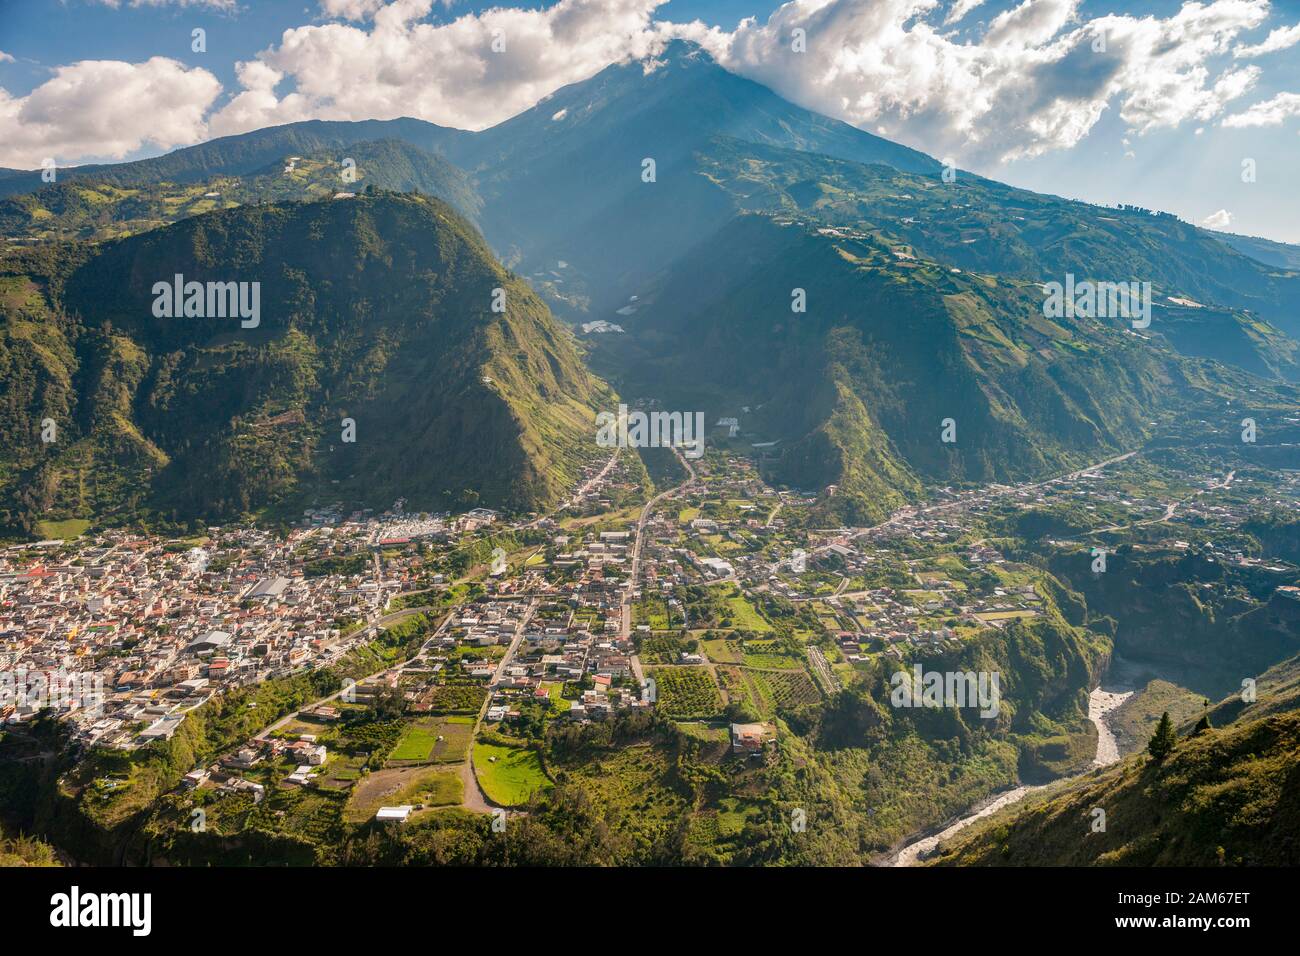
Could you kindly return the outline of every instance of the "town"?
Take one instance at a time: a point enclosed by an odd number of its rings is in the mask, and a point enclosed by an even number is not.
[[[308,675],[345,674],[338,686],[267,722],[209,763],[189,769],[178,788],[260,802],[287,790],[343,795],[345,820],[406,820],[451,804],[475,810],[520,807],[553,784],[532,746],[553,725],[585,725],[652,711],[745,761],[770,759],[781,745],[777,719],[832,696],[874,661],[902,666],[918,653],[943,652],[1045,611],[1041,570],[1003,543],[1032,539],[1040,554],[1093,563],[1112,539],[1157,552],[1186,553],[1275,576],[1278,597],[1300,601],[1295,567],[1249,554],[1235,529],[1260,507],[1300,508],[1300,472],[1253,476],[1228,467],[1195,468],[1148,494],[1150,462],[1132,453],[1045,482],[935,491],[927,504],[906,506],[872,527],[817,528],[809,519],[817,496],[766,484],[754,457],[723,447],[698,460],[661,448],[676,477],[659,480],[651,497],[636,453],[623,449],[588,465],[578,487],[553,513],[511,519],[483,507],[456,515],[407,512],[404,500],[381,512],[312,508],[292,528],[212,527],[181,541],[113,529],[12,547],[0,555],[0,671],[91,679],[95,693],[46,699],[16,690],[0,698],[0,717],[12,727],[57,712],[78,748],[132,752],[173,737],[188,715],[219,697]],[[127,781],[100,779],[109,791]]]

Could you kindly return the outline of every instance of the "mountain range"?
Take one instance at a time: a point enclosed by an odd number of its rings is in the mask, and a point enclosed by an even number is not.
[[[56,184],[18,171],[0,176],[0,229],[19,241],[1,261],[5,326],[4,484],[10,527],[30,527],[32,516],[153,501],[162,514],[227,514],[310,497],[366,467],[382,480],[362,483],[377,496],[420,482],[427,500],[534,508],[551,501],[582,455],[586,414],[614,392],[740,420],[742,432],[767,445],[770,478],[824,494],[828,520],[875,520],[933,483],[1019,480],[1079,466],[1136,446],[1170,423],[1195,416],[1226,432],[1246,411],[1266,422],[1300,403],[1300,278],[1289,246],[1227,237],[1142,208],[1102,208],[1005,186],[800,107],[719,67],[700,47],[676,40],[650,59],[613,65],[491,129],[469,133],[415,120],[298,123],[220,139],[148,160],[62,171]],[[274,318],[244,337],[200,323],[151,322],[144,298],[147,282],[187,269],[206,275],[228,265],[231,278],[265,283]],[[1136,330],[1126,318],[1047,318],[1043,282],[1150,282],[1151,325]],[[364,446],[364,460],[328,466],[321,453],[344,405],[364,408],[393,433]],[[302,444],[268,453],[247,431],[287,413],[303,414]],[[56,450],[32,447],[39,421],[67,419],[70,443]],[[572,323],[604,320],[625,330],[572,339],[547,310]],[[506,318],[483,312],[494,283],[511,283]],[[112,452],[86,457],[82,441],[110,425]],[[418,440],[427,474],[413,473],[404,442]],[[267,455],[256,480],[232,462]],[[479,445],[473,454],[458,445],[474,421]],[[387,194],[390,190],[434,197],[448,205]],[[230,484],[198,482],[205,474],[230,475]],[[939,438],[951,418],[956,441]]]
[[[419,194],[378,193],[343,201],[259,203],[193,217],[173,225],[100,244],[30,248],[5,258],[0,283],[6,316],[0,347],[6,457],[3,481],[10,528],[30,530],[37,515],[60,514],[135,515],[145,512],[185,522],[341,499],[386,506],[401,495],[420,508],[470,507],[484,501],[522,511],[543,506],[568,490],[590,450],[587,425],[613,397],[584,367],[570,333],[556,323],[529,287],[500,267],[475,230],[445,203]],[[158,315],[156,283],[171,284],[177,276],[196,282],[259,283],[260,314],[254,324],[235,317]],[[55,423],[55,441],[40,441],[45,420]]]

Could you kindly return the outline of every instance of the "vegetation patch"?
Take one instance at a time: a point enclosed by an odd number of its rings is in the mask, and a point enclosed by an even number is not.
[[[474,743],[473,754],[474,768],[480,786],[489,800],[502,806],[516,806],[524,804],[535,794],[549,790],[552,786],[535,751],[521,747],[513,747],[479,741]]]

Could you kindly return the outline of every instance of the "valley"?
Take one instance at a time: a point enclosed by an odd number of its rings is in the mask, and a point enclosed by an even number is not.
[[[0,676],[0,816],[13,855],[109,866],[795,866],[1295,863],[1292,794],[1300,629],[1300,281],[1292,246],[1240,239],[1132,205],[1098,206],[1009,187],[797,105],[720,67],[700,45],[672,39],[654,57],[616,63],[498,124],[471,133],[413,119],[290,122],[125,163],[0,176]],[[1147,289],[1141,322],[1127,308],[1052,311],[1047,288],[1080,283]],[[597,428],[621,412],[650,425],[611,450]],[[1175,739],[1161,758],[1143,752],[1166,713]],[[1093,807],[1107,808],[1113,830],[1088,829]]]

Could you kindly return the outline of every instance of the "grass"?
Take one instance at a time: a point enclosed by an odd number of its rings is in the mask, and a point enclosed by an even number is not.
[[[1198,717],[1202,711],[1203,696],[1165,680],[1153,680],[1116,710],[1110,720],[1121,754],[1127,754],[1145,747],[1163,712],[1169,712],[1175,726]]]
[[[977,619],[984,621],[992,621],[1035,617],[1040,615],[1038,611],[1026,609],[1027,610],[1021,610],[997,612],[981,612],[974,615]]]
[[[552,784],[545,774],[537,754],[531,750],[481,742],[475,742],[473,754],[474,766],[478,781],[488,799],[502,806],[516,806],[527,802],[532,793],[551,789]]]
[[[701,646],[709,660],[715,663],[730,664],[741,664],[742,655],[738,641],[724,639],[701,640]]]
[[[390,761],[427,761],[433,749],[438,742],[438,726],[436,722],[428,719],[420,719],[408,726],[389,756]]]
[[[436,741],[430,754],[430,759],[436,762],[459,762],[464,760],[468,753],[473,730],[474,718],[469,716],[450,716],[441,719],[437,729],[438,734],[443,739]]]
[[[690,812],[690,805],[679,790],[680,784],[676,779],[674,755],[665,748],[647,743],[637,743],[564,765],[570,784],[585,791],[595,806],[601,808],[602,818],[611,829],[647,846],[659,845],[667,841],[674,830]]]
[[[744,646],[744,664],[749,667],[778,670],[796,669],[802,666],[801,658],[784,653],[780,644],[774,641],[747,641]]]
[[[457,805],[463,802],[463,782],[454,770],[415,767],[385,770],[374,773],[358,784],[344,812],[344,819],[349,822],[360,823],[372,818],[379,807],[423,804],[427,807]]]
[[[91,526],[91,521],[84,519],[67,519],[60,521],[42,521],[37,523],[37,531],[44,539],[60,539],[69,540],[77,538]]]
[[[732,622],[732,627],[741,630],[760,632],[771,632],[773,628],[757,611],[742,594],[737,592],[729,595],[726,599]]]

